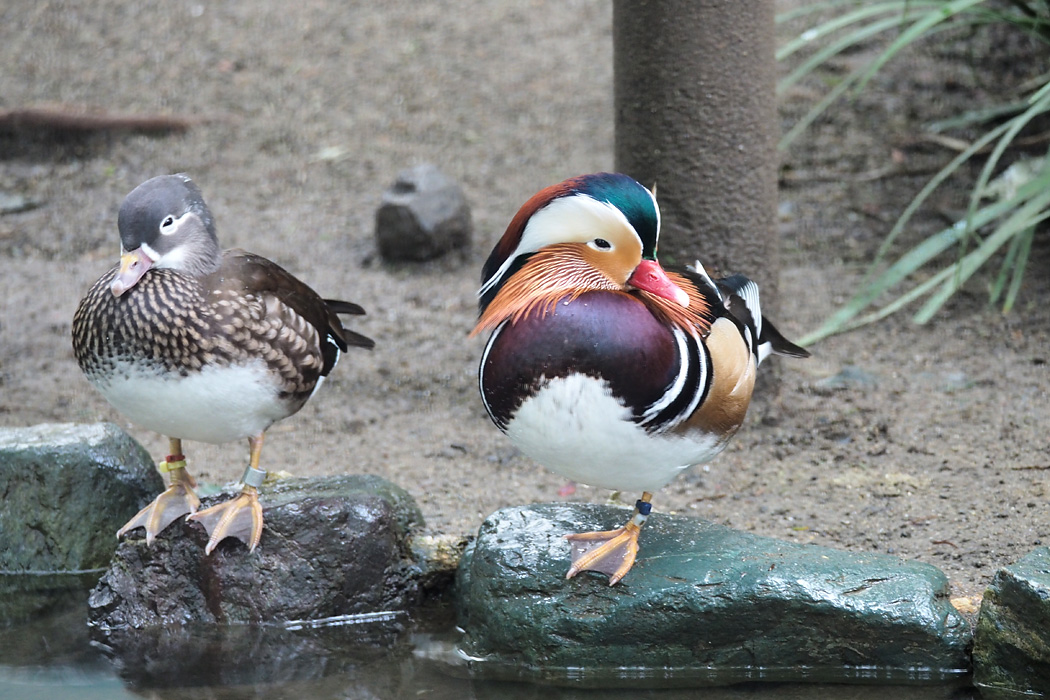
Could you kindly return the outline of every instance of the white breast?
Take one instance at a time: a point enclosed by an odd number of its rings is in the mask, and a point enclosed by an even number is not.
[[[166,436],[217,444],[255,435],[291,413],[288,404],[280,399],[274,382],[261,360],[246,365],[231,367],[206,367],[185,377],[137,370],[131,365],[120,362],[108,381],[97,382],[96,386],[111,404],[136,424]]]
[[[695,434],[685,437],[668,434],[650,434],[632,420],[630,411],[613,396],[606,381],[578,375],[550,380],[537,394],[525,400],[516,412],[506,431],[513,443],[529,457],[569,479],[604,488],[634,491],[656,491],[688,467],[709,461],[725,447],[713,436]]]

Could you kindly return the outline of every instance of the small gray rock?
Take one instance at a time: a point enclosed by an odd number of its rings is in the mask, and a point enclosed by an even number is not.
[[[219,624],[244,623],[261,624],[403,610],[417,603],[422,594],[423,566],[412,558],[409,535],[424,525],[416,502],[402,489],[376,476],[352,475],[327,477],[283,479],[260,490],[265,525],[260,546],[251,554],[238,539],[225,539],[210,556],[203,555],[207,537],[202,526],[184,520],[167,527],[148,548],[144,539],[125,538],[89,599],[89,620],[100,630],[141,629],[159,625],[200,623]],[[202,508],[231,496],[202,497]]]
[[[16,193],[12,193],[0,190],[0,215],[7,214],[19,213],[31,210],[37,208],[43,204],[39,201],[29,198],[24,195]]]
[[[571,561],[566,533],[617,528],[626,521],[629,510],[587,505],[547,504],[500,510],[482,524],[477,540],[465,553],[457,581],[457,615],[465,633],[460,648],[477,676],[613,685],[624,683],[623,668],[652,669],[643,679],[647,688],[665,683],[726,684],[758,680],[779,681],[939,681],[963,677],[969,670],[967,623],[949,603],[947,578],[936,567],[876,554],[851,553],[748,534],[692,518],[653,514],[642,533],[639,559],[620,584],[610,588],[607,576],[586,572],[569,581],[564,578]]]
[[[1000,697],[1002,693],[1009,697],[1043,697],[1050,687],[1050,548],[1040,547],[1017,562],[998,571],[984,595],[978,617],[973,648],[974,682],[981,690],[982,697]]]
[[[19,573],[68,573],[105,567],[117,546],[116,531],[165,486],[148,452],[118,426],[107,424],[45,424],[24,428],[0,428],[0,492],[4,500],[0,515],[0,571]]]
[[[838,390],[847,390],[870,389],[877,387],[879,383],[878,377],[864,369],[853,365],[844,365],[837,374],[817,381],[814,386],[819,391],[823,391],[827,393]]]
[[[383,194],[381,204],[376,214],[376,237],[380,255],[387,261],[424,261],[439,257],[449,252],[468,248],[471,242],[472,226],[470,209],[461,189],[455,181],[432,164],[423,164],[401,172],[393,186]]]

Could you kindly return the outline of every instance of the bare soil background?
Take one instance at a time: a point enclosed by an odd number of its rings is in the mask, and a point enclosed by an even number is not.
[[[81,376],[70,350],[70,322],[79,297],[117,258],[116,212],[125,194],[143,180],[162,173],[187,172],[199,183],[216,217],[223,246],[246,248],[280,263],[326,296],[357,301],[369,312],[352,326],[378,341],[376,351],[351,353],[303,412],[269,430],[263,466],[302,475],[369,471],[401,484],[417,498],[433,532],[472,534],[487,514],[504,505],[557,500],[603,502],[609,492],[568,484],[525,458],[489,423],[477,394],[475,374],[483,339],[470,338],[481,262],[519,205],[538,189],[571,175],[613,168],[611,9],[608,2],[563,2],[419,3],[254,2],[145,4],[111,0],[88,3],[14,0],[0,9],[0,110],[49,103],[88,105],[120,112],[186,115],[202,120],[183,135],[0,135],[0,189],[41,203],[36,209],[0,216],[0,426],[109,420],[125,427],[160,459],[167,440],[134,426],[108,406]],[[913,326],[905,315],[816,345],[811,360],[782,362],[780,395],[760,397],[730,449],[709,466],[692,470],[655,496],[656,511],[685,513],[782,539],[922,560],[945,570],[957,596],[979,596],[995,570],[1050,540],[1047,503],[1050,319],[1046,240],[1038,239],[1017,309],[1007,317],[987,305],[983,273],[927,327]],[[925,121],[960,112],[1022,78],[1032,45],[981,36],[943,48],[928,48],[892,65],[858,100],[823,119],[783,156],[781,188],[782,281],[775,321],[793,339],[814,327],[851,295],[886,231],[917,189],[951,153],[920,139]],[[372,222],[381,192],[405,166],[433,161],[462,184],[473,210],[476,244],[470,255],[418,266],[388,267],[376,258]],[[247,458],[247,444],[186,444],[192,470],[208,482],[237,479]],[[935,231],[965,208],[965,182],[936,195],[910,236]],[[821,95],[819,78],[784,95],[780,111],[785,129]],[[871,48],[844,57],[823,78],[872,57]]]

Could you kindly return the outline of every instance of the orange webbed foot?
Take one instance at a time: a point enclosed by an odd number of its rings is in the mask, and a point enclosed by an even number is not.
[[[571,578],[583,571],[596,571],[610,576],[610,586],[619,582],[633,566],[638,550],[638,527],[630,528],[631,522],[627,526],[608,531],[599,531],[566,535],[572,546],[572,564],[565,578]]]
[[[151,503],[141,510],[122,527],[117,532],[118,539],[138,527],[145,527],[147,545],[151,545],[157,535],[173,522],[186,515],[196,513],[200,503],[199,499],[193,489],[196,483],[184,468],[175,468],[170,470],[171,476],[171,485]]]
[[[221,541],[228,537],[234,537],[247,544],[250,553],[259,545],[263,527],[263,512],[255,487],[247,486],[239,495],[229,501],[215,505],[190,516],[188,520],[200,522],[210,535],[205,551],[206,555],[210,554]]]
[[[615,585],[629,572],[635,561],[639,549],[638,540],[641,529],[651,511],[651,494],[647,492],[637,501],[633,516],[624,526],[614,530],[589,532],[566,535],[572,547],[572,564],[565,578],[571,578],[583,571],[594,571],[607,574],[610,578],[609,586]]]

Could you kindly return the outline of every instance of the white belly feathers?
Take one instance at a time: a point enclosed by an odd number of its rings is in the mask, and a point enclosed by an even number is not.
[[[655,491],[668,483],[685,469],[712,459],[724,447],[715,436],[659,434],[649,433],[631,419],[631,412],[613,396],[604,380],[576,374],[551,380],[533,396],[526,399],[515,413],[506,431],[514,444],[528,456],[569,479],[599,487],[632,491]]]
[[[259,360],[244,365],[218,368],[207,367],[183,377],[138,370],[128,363],[119,363],[110,379],[97,382],[96,386],[111,404],[136,424],[167,436],[215,444],[219,444],[255,435],[290,414],[289,405],[279,397],[276,386],[263,361]]]

